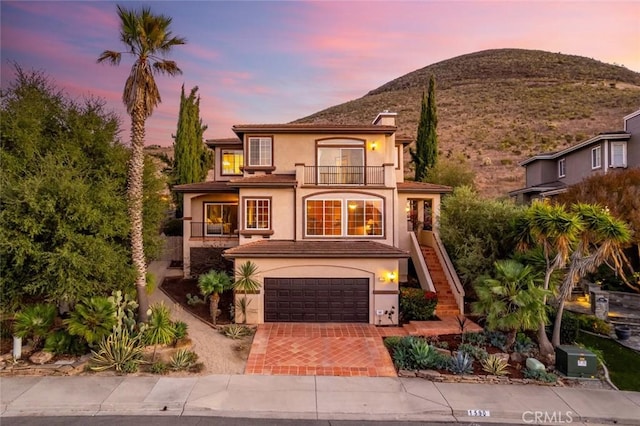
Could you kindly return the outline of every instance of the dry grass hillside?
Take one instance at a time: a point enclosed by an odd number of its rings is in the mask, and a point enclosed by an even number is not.
[[[541,51],[516,49],[500,49],[483,51],[446,60],[412,72],[389,82],[358,99],[320,111],[295,122],[356,124],[369,123],[382,110],[398,112],[397,123],[401,134],[415,137],[422,93],[427,89],[429,75],[436,76],[437,93],[439,151],[441,156],[464,160],[476,173],[476,186],[485,196],[499,196],[524,185],[524,169],[516,163],[536,153],[559,150],[607,130],[622,130],[622,117],[640,108],[640,74],[620,66],[603,63],[589,58]]]

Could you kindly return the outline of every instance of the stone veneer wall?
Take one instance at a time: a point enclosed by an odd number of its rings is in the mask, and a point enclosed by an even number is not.
[[[623,292],[608,292],[610,305],[622,307],[628,309],[634,309],[640,311],[640,294],[629,293]]]

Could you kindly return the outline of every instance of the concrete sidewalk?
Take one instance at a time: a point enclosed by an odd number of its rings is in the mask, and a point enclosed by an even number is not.
[[[188,377],[116,377],[91,375],[79,377],[0,377],[0,416],[135,415],[214,416],[287,419],[400,420],[459,422],[556,423],[598,423],[640,425],[640,393],[541,386],[436,383],[419,379],[313,376],[271,376],[219,375]],[[469,410],[486,410],[488,417],[469,416]]]

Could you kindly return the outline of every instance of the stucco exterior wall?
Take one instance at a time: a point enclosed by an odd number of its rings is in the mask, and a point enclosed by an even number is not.
[[[266,237],[273,239],[286,240],[294,240],[295,219],[296,215],[295,206],[295,190],[292,188],[242,188],[240,191],[240,199],[241,207],[239,215],[240,244],[254,242]],[[247,198],[268,198],[272,201],[270,202],[271,216],[271,229],[274,233],[270,235],[249,235],[245,232],[244,207],[244,200]]]
[[[398,277],[398,259],[370,259],[352,258],[330,259],[315,258],[299,259],[290,259],[256,258],[250,259],[236,258],[235,262],[236,268],[249,259],[258,266],[257,280],[261,283],[262,288],[258,294],[247,295],[247,299],[251,301],[247,309],[247,322],[251,324],[259,324],[264,322],[264,278],[301,278],[319,276],[328,276],[344,278],[369,278],[369,323],[380,325],[398,324],[398,294],[399,288],[397,279],[392,282],[388,280],[388,275],[391,271]],[[385,315],[380,316],[376,315],[376,310],[394,311],[391,320]],[[236,313],[238,322],[242,319],[240,313]],[[236,300],[244,295],[236,294]]]
[[[631,133],[631,137],[627,144],[627,161],[628,167],[640,167],[640,114],[636,114],[635,116],[627,120],[625,124],[626,130],[627,132]]]

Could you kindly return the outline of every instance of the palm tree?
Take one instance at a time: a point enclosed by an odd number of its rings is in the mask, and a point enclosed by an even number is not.
[[[558,295],[558,310],[555,321],[552,338],[552,344],[556,346],[560,345],[560,332],[565,300],[569,298],[574,287],[585,274],[593,272],[604,262],[611,260],[615,269],[622,272],[622,247],[631,240],[631,233],[626,223],[612,216],[607,209],[597,205],[578,203],[572,207],[572,211],[575,216],[583,225],[577,244],[570,258],[569,269],[564,279]]]
[[[214,326],[216,325],[218,306],[220,297],[220,293],[231,288],[232,286],[232,279],[223,271],[218,271],[212,270],[207,273],[200,276],[198,280],[198,285],[201,292],[205,298],[210,296],[210,312]]]
[[[545,272],[543,286],[544,291],[549,290],[552,274],[566,265],[574,243],[581,229],[582,224],[575,216],[565,210],[563,205],[553,205],[540,201],[534,201],[516,226],[518,233],[518,248],[523,251],[537,246],[541,248],[545,261]],[[552,357],[555,351],[546,333],[546,317],[538,326],[538,342],[541,355],[548,359]],[[543,305],[547,302],[547,292],[543,297]]]
[[[509,259],[495,262],[496,278],[486,278],[474,287],[479,300],[471,305],[474,313],[485,315],[488,329],[505,331],[507,335],[506,349],[510,348],[515,341],[517,332],[523,330],[535,330],[540,323],[546,321],[546,312],[543,300],[548,291],[544,290],[539,284],[539,280],[530,266],[525,266],[514,260]]]
[[[146,322],[147,318],[148,302],[146,294],[146,267],[143,238],[143,182],[145,127],[146,120],[161,101],[160,94],[154,78],[154,73],[174,76],[182,73],[176,63],[165,58],[174,46],[185,44],[185,39],[173,36],[169,29],[172,19],[163,15],[154,15],[147,6],[138,11],[117,6],[120,23],[120,39],[126,48],[125,52],[106,50],[99,56],[97,63],[105,61],[113,65],[119,65],[123,52],[132,55],[134,60],[123,91],[123,101],[131,118],[131,155],[128,172],[128,185],[129,213],[131,220],[131,245],[132,259],[136,272],[136,285],[139,305],[138,310],[140,320]]]
[[[241,291],[243,295],[242,299],[238,300],[237,305],[243,316],[243,323],[247,324],[247,307],[250,301],[247,300],[247,292],[254,292],[259,290],[262,284],[256,279],[258,271],[257,265],[251,261],[247,261],[239,266],[235,273],[236,277],[236,280],[233,285],[236,291]]]

